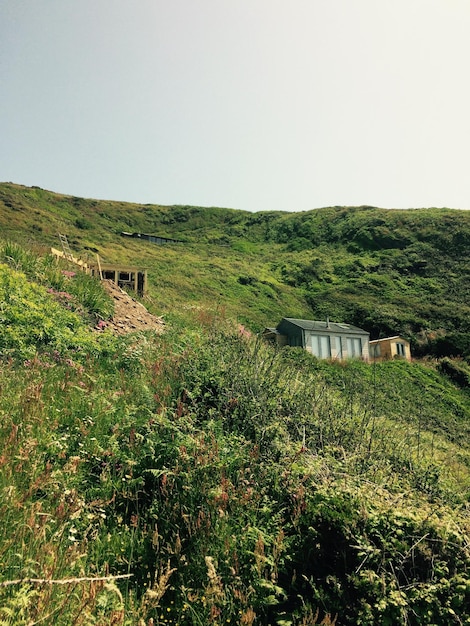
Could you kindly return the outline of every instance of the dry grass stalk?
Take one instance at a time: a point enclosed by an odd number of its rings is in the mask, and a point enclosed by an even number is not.
[[[224,597],[224,591],[222,583],[220,577],[217,573],[213,560],[212,556],[206,556],[205,561],[207,569],[207,575],[209,579],[209,583],[205,591],[207,597],[216,602],[222,600]]]
[[[147,590],[144,596],[143,604],[146,610],[149,610],[158,606],[168,587],[168,582],[171,576],[176,570],[176,568],[170,568],[170,561],[168,561],[164,571],[162,567],[159,573],[156,577],[153,586]]]
[[[65,585],[84,582],[108,582],[120,579],[132,577],[134,574],[123,574],[121,575],[99,577],[80,577],[61,579],[30,578],[20,579],[0,582],[0,588],[16,585],[29,584]]]

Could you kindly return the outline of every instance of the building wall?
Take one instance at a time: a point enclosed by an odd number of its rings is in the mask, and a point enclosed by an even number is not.
[[[264,339],[268,341],[272,344],[279,347],[283,347],[288,345],[288,338],[286,335],[282,335],[267,328],[263,333]]]
[[[369,361],[369,334],[365,332],[338,332],[335,330],[326,328],[323,330],[313,329],[309,330],[302,328],[295,324],[284,318],[277,327],[279,334],[277,341],[278,345],[287,345],[295,347],[301,347],[319,358],[344,360],[350,358],[357,358]],[[286,337],[285,341],[281,344],[281,337]]]
[[[282,320],[282,322],[278,325],[277,329],[281,335],[285,335],[287,338],[287,345],[295,347],[304,347],[304,334],[303,330],[296,325],[291,323],[287,320]]]
[[[377,360],[387,360],[395,358],[402,358],[408,361],[411,361],[411,351],[409,342],[401,337],[394,337],[381,340],[370,341],[370,347],[371,357]]]
[[[369,347],[368,334],[360,335],[356,334],[352,335],[311,331],[305,331],[305,349],[319,358],[327,358],[343,360],[350,358],[359,358],[365,360],[369,360]]]

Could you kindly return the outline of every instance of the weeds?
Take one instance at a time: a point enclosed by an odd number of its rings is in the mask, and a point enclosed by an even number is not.
[[[3,272],[2,315],[10,321],[0,329],[4,350],[0,365],[0,623],[11,624],[197,624],[272,624],[296,626],[315,624],[458,624],[470,619],[470,528],[468,520],[469,456],[461,442],[468,437],[468,395],[428,364],[384,363],[372,370],[366,363],[323,363],[296,349],[276,351],[240,331],[218,311],[198,311],[187,321],[173,317],[173,327],[165,336],[141,335],[92,341],[81,317],[60,305],[44,285],[34,285],[10,266]],[[75,336],[66,342],[62,336],[73,327]],[[55,330],[46,323],[53,314]],[[29,314],[25,302],[35,304]]]
[[[6,242],[0,248],[0,261],[17,271],[23,273],[30,280],[47,288],[49,292],[55,296],[62,305],[83,315],[87,320],[95,321],[99,319],[107,319],[112,316],[114,308],[113,302],[109,295],[105,292],[98,280],[81,271],[70,270],[66,262],[59,262],[53,255],[40,256],[12,242]]]

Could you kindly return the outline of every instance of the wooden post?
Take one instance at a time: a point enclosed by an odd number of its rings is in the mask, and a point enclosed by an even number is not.
[[[99,276],[100,276],[100,280],[103,280],[103,277],[101,268],[100,259],[98,254],[96,254],[98,266]]]

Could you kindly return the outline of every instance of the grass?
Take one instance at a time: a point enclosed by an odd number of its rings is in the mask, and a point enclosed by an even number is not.
[[[250,338],[240,339],[221,318],[195,318],[192,329],[174,328],[167,337],[125,337],[110,358],[90,359],[84,366],[64,360],[46,368],[38,361],[26,364],[3,363],[1,371],[2,457],[2,580],[24,583],[0,587],[5,623],[27,623],[53,614],[58,623],[97,621],[127,624],[154,619],[156,623],[284,623],[325,623],[339,615],[340,623],[376,623],[380,619],[412,624],[415,611],[422,623],[442,623],[450,608],[465,617],[468,522],[464,509],[469,487],[468,456],[458,443],[466,427],[465,419],[436,434],[435,423],[450,413],[450,403],[460,404],[468,416],[468,399],[429,366],[405,365],[399,362],[384,364],[378,376],[381,396],[374,402],[367,396],[372,368],[358,362],[342,366],[320,362],[294,349],[278,353]],[[435,411],[423,416],[405,402],[411,384],[420,386]],[[445,473],[438,470],[442,452],[455,458]],[[33,582],[32,578],[71,582],[67,585]],[[422,420],[418,450],[416,420]],[[421,595],[430,616],[420,607]],[[10,610],[18,621],[8,622]],[[345,570],[337,565],[346,558]]]
[[[411,339],[414,354],[469,357],[468,321],[470,317],[467,273],[470,217],[467,212],[447,209],[383,210],[370,207],[334,207],[299,213],[268,212],[255,214],[231,209],[182,206],[169,207],[93,200],[55,194],[44,190],[5,183],[0,186],[0,222],[5,237],[22,241],[27,238],[41,245],[58,245],[57,232],[67,233],[73,250],[79,255],[94,258],[97,250],[103,261],[136,264],[149,270],[151,299],[159,304],[159,312],[188,305],[204,307],[216,302],[232,317],[256,332],[276,324],[284,316],[324,319],[327,315],[334,320],[353,323],[368,330],[373,338],[400,333]],[[182,240],[182,244],[163,246],[120,237],[120,231],[147,232]]]
[[[470,621],[470,530],[468,510],[470,491],[470,459],[467,449],[470,400],[466,386],[467,361],[454,359],[366,364],[361,362],[333,363],[318,360],[300,349],[275,350],[235,322],[260,318],[289,300],[302,306],[301,291],[290,281],[304,281],[306,260],[319,285],[331,285],[357,264],[370,268],[375,250],[346,263],[346,253],[328,260],[321,250],[315,263],[307,250],[288,254],[299,262],[290,275],[276,256],[280,248],[261,241],[256,245],[268,255],[259,260],[253,250],[224,254],[211,244],[202,250],[194,243],[182,249],[146,246],[145,256],[152,273],[152,307],[167,314],[165,334],[139,333],[123,337],[93,333],[93,323],[111,310],[98,282],[81,285],[67,270],[8,242],[1,250],[0,403],[0,624],[276,624],[280,626],[317,624],[458,624]],[[279,222],[295,219],[273,214],[264,219],[215,210],[227,228],[251,230],[252,237],[273,237]],[[169,208],[160,212],[170,224],[203,223],[204,212],[182,207],[169,222]],[[56,210],[66,201],[72,220],[75,206],[88,207],[88,203],[58,198]],[[30,201],[49,197],[45,191],[17,191]],[[131,259],[140,245],[130,240],[126,253]],[[381,289],[392,289],[394,281],[384,276]],[[338,237],[339,224],[331,223],[331,236]],[[109,254],[122,250],[110,239]],[[81,228],[93,242],[93,228]]]

